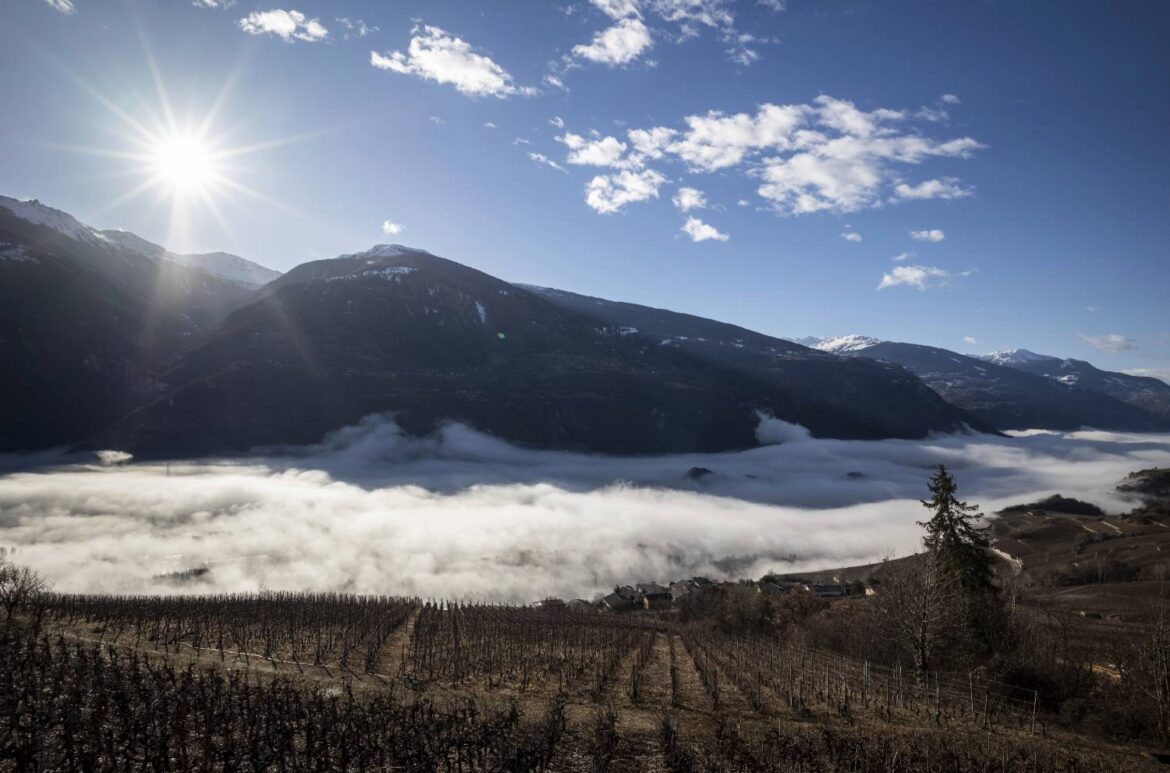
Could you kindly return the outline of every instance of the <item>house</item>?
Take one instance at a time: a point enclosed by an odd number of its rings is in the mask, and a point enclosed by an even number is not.
[[[669,587],[669,591],[674,602],[677,602],[685,598],[699,593],[714,586],[714,583],[705,577],[695,577],[690,579],[672,582]]]
[[[533,606],[538,608],[547,609],[563,609],[566,605],[564,601],[558,598],[549,597],[533,603]]]
[[[786,594],[795,591],[808,591],[808,585],[794,581],[773,577],[761,580],[757,585],[759,592],[770,595],[777,595]]]
[[[615,586],[614,592],[606,596],[602,600],[602,607],[610,611],[626,611],[634,609],[641,605],[641,597],[637,590],[630,586]]]
[[[642,583],[635,586],[640,596],[642,604],[645,609],[651,610],[669,608],[672,602],[671,590],[655,583]]]
[[[843,585],[837,584],[826,584],[818,583],[813,585],[811,589],[814,595],[819,598],[840,598],[846,596],[846,591]]]

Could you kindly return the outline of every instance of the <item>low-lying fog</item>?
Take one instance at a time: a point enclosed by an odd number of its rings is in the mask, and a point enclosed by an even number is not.
[[[842,441],[810,439],[802,428],[764,419],[757,433],[766,446],[738,453],[641,458],[616,458],[522,449],[456,424],[424,439],[404,437],[390,419],[374,417],[332,434],[319,445],[242,458],[166,463],[118,463],[118,454],[105,454],[101,463],[46,466],[0,476],[0,544],[16,548],[15,559],[44,573],[63,591],[174,592],[177,587],[157,576],[202,566],[210,570],[177,588],[189,592],[309,589],[526,602],[546,596],[589,597],[618,583],[674,579],[698,574],[730,578],[868,562],[917,548],[927,479],[939,462],[953,468],[963,497],[988,511],[1058,492],[1119,512],[1132,506],[1111,493],[1118,480],[1135,469],[1170,464],[1170,435],[1020,433],[1019,437],[945,436],[919,441]],[[689,477],[691,468],[707,468],[712,473]],[[30,459],[6,459],[9,469]]]

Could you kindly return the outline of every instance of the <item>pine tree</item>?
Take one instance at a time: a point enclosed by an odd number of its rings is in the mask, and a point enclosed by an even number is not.
[[[932,477],[929,486],[932,497],[921,504],[934,513],[928,521],[918,523],[928,531],[923,542],[929,553],[937,558],[940,567],[954,574],[965,589],[974,592],[994,591],[992,561],[988,553],[989,543],[984,530],[976,524],[981,515],[977,507],[956,498],[957,485],[944,465],[940,465],[937,473]]]

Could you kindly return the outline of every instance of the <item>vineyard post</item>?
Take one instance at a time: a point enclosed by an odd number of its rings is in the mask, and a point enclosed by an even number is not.
[[[970,711],[973,718],[975,715],[974,692],[974,673],[972,670],[969,674],[969,699]]]
[[[1035,735],[1038,705],[1038,690],[1034,690],[1032,710],[1031,725],[1030,732]]]
[[[935,720],[937,724],[941,719],[941,691],[939,678],[937,674],[935,676],[935,687],[936,711]]]

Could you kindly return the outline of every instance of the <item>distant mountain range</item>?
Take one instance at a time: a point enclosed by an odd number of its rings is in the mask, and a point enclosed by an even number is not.
[[[931,348],[858,338],[793,342],[696,316],[507,282],[421,250],[393,244],[302,265],[284,275],[225,252],[182,256],[125,231],[99,231],[41,203],[0,197],[0,397],[15,419],[0,425],[0,451],[68,444],[113,446],[148,455],[192,455],[312,441],[369,413],[392,413],[407,431],[423,433],[448,420],[462,421],[508,440],[538,447],[635,454],[750,448],[761,413],[803,425],[816,436],[867,439],[1030,427],[1153,430],[1170,428],[1161,382],[1098,371],[1086,362],[1057,360],[1038,373],[1044,358],[999,363]]]
[[[1070,430],[1082,427],[1136,431],[1167,431],[1170,427],[1170,385],[1158,379],[1099,370],[1087,362],[1042,355],[1019,349],[976,357],[934,347],[905,343],[887,342],[864,336],[855,335],[821,339],[800,339],[802,343],[822,351],[896,364],[914,373],[949,402],[968,411],[1001,430],[1034,428]]]

